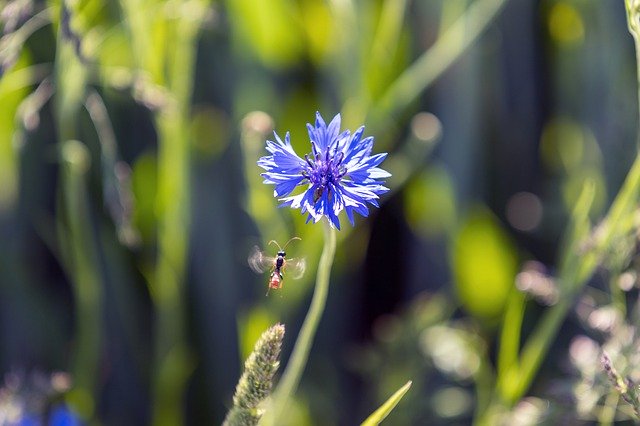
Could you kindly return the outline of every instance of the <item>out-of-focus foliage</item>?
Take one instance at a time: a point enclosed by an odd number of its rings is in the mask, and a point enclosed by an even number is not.
[[[486,318],[498,317],[502,313],[506,300],[514,281],[517,267],[517,259],[515,249],[504,233],[491,215],[482,211],[470,213],[469,217],[462,222],[460,230],[454,235],[452,259],[458,296],[463,304],[472,314]]]
[[[281,362],[286,363],[308,305],[322,244],[322,232],[298,212],[278,208],[270,187],[263,184],[255,161],[265,154],[264,140],[290,129],[294,148],[303,156],[308,150],[307,124],[317,111],[330,118],[340,111],[346,128],[366,124],[365,136],[376,137],[375,152],[390,152],[383,166],[393,174],[379,209],[340,230],[327,306],[302,380],[283,425],[355,424],[362,421],[410,379],[413,386],[383,424],[531,424],[536,421],[609,423],[634,418],[636,370],[638,195],[640,166],[629,170],[637,154],[638,119],[636,62],[624,12],[637,13],[636,0],[373,0],[223,0],[0,0],[0,371],[6,378],[0,400],[22,408],[29,399],[12,378],[38,375],[40,386],[24,386],[38,403],[34,413],[44,419],[59,406],[86,422],[110,424],[220,424],[230,407],[243,362],[264,330],[279,321],[287,326]],[[291,257],[307,257],[307,273],[299,280],[287,278],[283,291],[265,297],[268,275],[253,275],[245,262],[252,246],[302,237],[286,250]],[[51,393],[50,372],[67,371],[68,385]]]

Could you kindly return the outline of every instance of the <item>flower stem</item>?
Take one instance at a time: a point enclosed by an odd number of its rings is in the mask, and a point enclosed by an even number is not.
[[[330,275],[336,248],[336,230],[330,226],[328,221],[324,221],[324,246],[320,259],[317,273],[315,289],[309,310],[303,324],[289,361],[274,395],[273,400],[259,424],[265,426],[271,426],[279,424],[278,420],[282,418],[283,413],[286,408],[291,396],[297,388],[306,365],[313,340],[325,307],[328,292]]]

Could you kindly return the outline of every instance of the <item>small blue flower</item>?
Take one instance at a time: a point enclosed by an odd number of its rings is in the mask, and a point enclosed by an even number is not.
[[[332,225],[340,230],[339,213],[344,209],[352,225],[354,221],[353,213],[357,212],[364,217],[368,216],[368,203],[378,207],[379,195],[389,190],[380,179],[388,178],[390,174],[377,166],[387,157],[386,153],[371,155],[373,144],[373,137],[362,138],[364,125],[352,134],[347,130],[340,133],[341,114],[337,114],[327,126],[320,113],[316,113],[315,127],[307,123],[312,152],[300,158],[291,146],[289,132],[283,141],[274,131],[276,141],[267,141],[267,151],[272,154],[259,159],[258,165],[267,171],[261,175],[265,178],[264,183],[275,185],[274,196],[279,198],[282,202],[281,206],[289,206],[296,209],[300,208],[302,213],[308,213],[307,223],[311,220],[318,222],[323,216],[328,218]],[[306,190],[298,195],[289,196],[298,185],[307,185]]]
[[[53,408],[50,415],[49,424],[51,426],[80,426],[81,423],[77,415],[63,404],[59,404]]]

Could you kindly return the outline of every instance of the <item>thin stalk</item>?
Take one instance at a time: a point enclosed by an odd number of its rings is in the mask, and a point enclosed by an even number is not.
[[[158,137],[158,187],[156,203],[158,226],[158,254],[153,278],[149,284],[155,311],[154,337],[155,343],[152,370],[152,424],[157,425],[169,425],[184,424],[183,408],[185,386],[193,366],[186,338],[186,310],[185,281],[190,224],[191,200],[190,163],[190,119],[197,36],[202,20],[206,15],[207,2],[194,0],[172,4],[180,14],[168,16],[162,2],[141,0],[120,0],[131,37],[137,67],[150,77],[150,84],[165,91],[162,104],[158,106],[154,116]]]
[[[640,38],[640,2],[637,0],[625,0],[625,5],[629,32],[630,32],[634,39],[636,51],[636,66],[638,71],[637,75],[638,91],[638,99],[639,115],[640,113]],[[640,131],[638,137],[640,141]]]
[[[507,372],[518,367],[518,356],[520,347],[521,331],[523,321],[525,305],[525,297],[518,289],[513,288],[506,308],[503,320],[500,340],[497,364],[498,376],[501,380],[497,385],[498,391],[502,394],[506,393],[504,389],[514,385],[514,378],[510,377]]]
[[[597,416],[598,418],[598,426],[610,426],[614,423],[620,397],[617,392],[611,392],[606,398],[604,404],[601,408]]]
[[[158,170],[158,243],[159,249],[153,293],[157,311],[155,330],[155,368],[153,404],[153,421],[155,425],[174,425],[183,423],[183,396],[188,377],[192,369],[189,351],[186,342],[185,287],[184,283],[190,224],[190,146],[189,117],[195,59],[195,39],[199,26],[181,19],[176,25],[176,45],[180,47],[174,51],[168,67],[167,86],[175,98],[176,109],[170,107],[155,116],[159,135]]]
[[[103,285],[98,264],[98,256],[94,233],[91,227],[90,212],[86,182],[90,164],[89,151],[80,141],[71,140],[63,142],[62,149],[63,171],[61,175],[61,188],[66,219],[66,237],[69,243],[67,260],[70,264],[69,270],[71,274],[75,304],[76,319],[75,344],[72,369],[74,386],[69,395],[69,400],[80,415],[85,419],[90,419],[93,415],[96,403],[98,365],[100,358],[102,335],[102,301]]]
[[[76,313],[75,345],[71,369],[73,374],[74,386],[68,397],[74,408],[83,418],[88,420],[93,416],[97,398],[98,386],[96,373],[99,369],[100,347],[102,336],[102,292],[103,284],[99,264],[96,237],[91,227],[90,212],[86,182],[90,164],[90,155],[85,145],[77,140],[80,136],[78,117],[83,104],[86,91],[87,70],[77,57],[72,43],[67,39],[59,27],[57,37],[55,68],[56,93],[55,107],[57,134],[61,147],[62,170],[60,191],[64,209],[65,227],[61,227],[61,242],[66,250],[67,271],[70,270]]]
[[[190,225],[191,197],[190,166],[191,162],[190,127],[191,104],[198,32],[207,7],[207,1],[190,1],[183,5],[191,13],[186,13],[170,27],[171,33],[167,35],[165,51],[163,55],[165,63],[164,76],[160,76],[160,69],[154,53],[147,65],[153,75],[163,80],[174,101],[156,114],[156,124],[159,134],[158,172],[159,250],[154,287],[154,298],[157,308],[153,413],[153,422],[157,425],[183,424],[183,397],[188,378],[194,368],[186,340],[185,281]]]
[[[309,310],[303,324],[289,361],[274,395],[273,400],[259,424],[265,426],[273,426],[278,424],[283,415],[292,395],[296,390],[306,365],[316,331],[325,308],[329,285],[329,279],[336,248],[336,230],[329,225],[328,221],[324,221],[324,246],[320,259],[317,273],[315,289]]]
[[[186,163],[188,158],[185,151],[188,147],[179,123],[168,118],[157,120],[160,139],[158,165],[158,181],[159,199],[173,199],[173,203],[161,203],[158,227],[158,256],[152,288],[152,293],[156,310],[153,400],[153,424],[159,425],[183,424],[182,409],[183,404],[182,397],[189,371],[189,357],[184,332],[186,325],[184,283],[186,260],[187,241],[189,229],[189,183]]]
[[[393,120],[393,116],[417,99],[425,88],[429,86],[449,68],[479,37],[500,12],[508,0],[478,0],[472,3],[465,13],[439,37],[432,47],[425,52],[391,84],[371,112],[369,122],[376,124],[376,129],[383,129]]]
[[[481,362],[477,371],[473,376],[475,384],[476,398],[477,402],[475,412],[474,414],[476,417],[490,406],[492,399],[492,392],[495,385],[495,374],[486,354],[484,352],[480,358]]]

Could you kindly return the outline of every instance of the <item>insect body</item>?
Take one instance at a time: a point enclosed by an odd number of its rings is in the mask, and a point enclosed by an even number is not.
[[[281,289],[284,281],[284,271],[291,272],[292,278],[300,278],[303,274],[306,267],[306,263],[304,258],[294,259],[286,259],[286,254],[285,250],[289,243],[294,240],[300,240],[300,237],[293,237],[281,248],[275,240],[271,240],[269,244],[273,243],[279,248],[276,256],[269,256],[263,252],[255,245],[248,259],[249,266],[257,273],[262,273],[268,270],[271,270],[267,294],[272,289]]]

